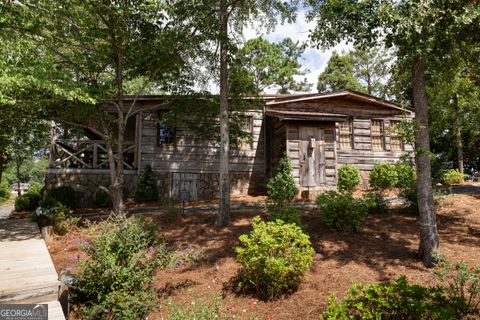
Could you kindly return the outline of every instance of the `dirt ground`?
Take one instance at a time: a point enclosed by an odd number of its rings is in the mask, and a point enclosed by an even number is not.
[[[250,296],[237,295],[230,289],[239,267],[235,260],[235,247],[239,244],[238,237],[251,229],[251,220],[255,213],[234,213],[230,227],[224,228],[213,228],[214,216],[206,214],[182,216],[175,222],[167,223],[162,216],[153,216],[162,230],[168,245],[175,248],[188,245],[202,252],[204,258],[198,263],[185,267],[158,271],[154,286],[166,294],[159,301],[159,307],[151,313],[149,319],[166,319],[166,302],[193,304],[199,302],[199,297],[222,296],[222,310],[232,318],[248,319],[255,316],[261,319],[317,319],[325,309],[328,296],[333,293],[342,294],[354,282],[361,283],[388,282],[404,274],[411,282],[426,285],[437,285],[437,278],[416,259],[419,239],[417,217],[393,211],[384,215],[371,215],[367,217],[364,231],[360,234],[334,232],[322,225],[314,211],[303,213],[302,220],[307,226],[315,251],[314,263],[299,289],[292,294],[272,302],[259,301]],[[480,266],[480,192],[467,194],[445,196],[438,207],[438,222],[441,251],[449,259],[466,261]],[[70,267],[79,252],[79,245],[82,240],[82,232],[76,231],[62,237],[56,237],[49,249],[57,271]]]

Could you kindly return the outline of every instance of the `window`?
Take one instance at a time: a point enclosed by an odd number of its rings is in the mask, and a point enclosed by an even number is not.
[[[167,145],[174,144],[175,138],[175,129],[174,127],[163,122],[161,121],[165,120],[166,112],[167,114],[168,110],[161,110],[163,111],[159,111],[158,118],[159,118],[158,129],[158,145]]]
[[[403,142],[397,128],[397,125],[401,122],[399,121],[390,121],[390,138],[391,150],[399,151],[403,150]]]
[[[252,138],[253,132],[253,116],[246,116],[242,117],[242,119],[243,123],[241,128],[242,132],[242,136],[238,139],[237,140],[238,144],[233,143],[232,148],[240,150],[249,150],[253,148]]]
[[[371,132],[372,146],[372,150],[383,150],[384,148],[384,130],[383,121],[381,120],[372,120],[371,123]]]
[[[353,137],[353,130],[352,126],[353,124],[351,120],[343,122],[339,122],[339,133],[340,149],[352,149],[353,147],[352,139]]]

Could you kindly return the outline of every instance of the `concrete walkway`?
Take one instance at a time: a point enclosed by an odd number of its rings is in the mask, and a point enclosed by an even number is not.
[[[64,316],[57,298],[59,283],[57,274],[50,256],[44,241],[41,237],[37,224],[26,219],[7,219],[13,208],[11,206],[0,208],[0,304],[9,303],[48,303],[49,307],[49,319],[55,320],[60,319],[65,320]]]

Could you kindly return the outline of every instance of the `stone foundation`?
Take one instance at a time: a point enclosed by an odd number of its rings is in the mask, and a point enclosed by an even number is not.
[[[110,175],[108,170],[84,170],[68,169],[66,170],[48,170],[45,177],[45,192],[53,188],[63,186],[71,186],[76,191],[79,207],[90,207],[93,205],[92,194],[99,186],[110,187]],[[130,170],[125,172],[124,181],[124,196],[128,198],[134,196],[137,180],[137,172]]]
[[[93,206],[92,195],[99,186],[110,187],[110,175],[108,170],[79,170],[75,169],[61,170],[56,170],[52,169],[47,171],[45,182],[45,191],[61,186],[71,186],[77,193],[79,207],[89,207]],[[265,192],[265,182],[263,176],[255,175],[248,172],[232,172],[230,182],[232,195],[253,195],[260,194]],[[219,177],[218,173],[198,173],[196,176],[196,190],[197,198],[194,200],[209,200],[218,199],[219,193]],[[172,192],[173,176],[173,172],[154,172],[156,177],[160,200],[165,200],[173,197]],[[136,170],[125,171],[125,178],[124,196],[127,198],[133,198],[135,193],[138,176]]]

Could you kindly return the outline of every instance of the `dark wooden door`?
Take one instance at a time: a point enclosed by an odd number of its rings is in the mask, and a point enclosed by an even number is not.
[[[300,168],[300,184],[304,187],[316,187],[325,184],[325,152],[324,129],[314,126],[300,126],[299,130],[300,146],[299,150]]]

